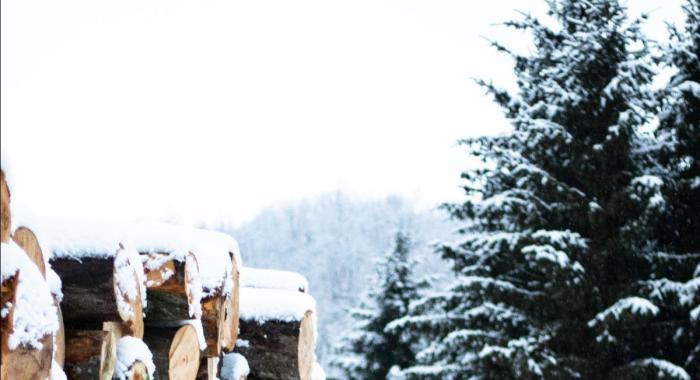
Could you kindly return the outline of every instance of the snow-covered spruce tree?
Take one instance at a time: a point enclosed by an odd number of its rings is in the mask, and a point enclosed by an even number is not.
[[[655,173],[658,177],[660,196],[656,198],[659,206],[655,216],[658,223],[653,234],[657,240],[649,249],[668,253],[657,257],[664,260],[649,261],[658,276],[643,284],[652,301],[659,305],[662,319],[665,323],[660,325],[657,339],[665,343],[667,354],[677,363],[681,363],[693,378],[700,378],[700,140],[700,0],[688,0],[684,7],[686,21],[683,29],[670,28],[671,37],[663,52],[663,63],[676,70],[667,87],[660,92],[659,126],[656,131],[655,157],[659,166]]]
[[[392,366],[407,367],[414,364],[414,356],[408,344],[401,341],[397,333],[385,331],[386,325],[396,319],[406,315],[409,302],[416,300],[418,284],[413,281],[411,272],[416,263],[410,257],[410,245],[409,236],[402,232],[396,232],[394,249],[388,253],[379,264],[374,282],[360,308],[351,310],[351,315],[354,320],[354,328],[341,338],[336,354],[332,361],[333,365],[341,369],[348,379],[362,379],[385,380]]]
[[[624,7],[614,0],[550,1],[549,15],[557,25],[551,27],[530,16],[507,25],[532,32],[535,48],[531,55],[519,55],[498,44],[493,45],[514,57],[519,91],[514,95],[483,82],[514,126],[511,135],[471,139],[463,142],[486,166],[463,173],[467,201],[446,207],[454,218],[465,221],[460,241],[440,247],[442,257],[451,260],[457,280],[447,292],[433,294],[412,304],[409,316],[389,324],[390,331],[402,331],[406,340],[416,344],[418,365],[401,371],[404,377],[426,379],[590,379],[625,378],[633,367],[666,378],[684,378],[688,375],[659,348],[654,329],[647,328],[659,318],[659,307],[642,294],[641,284],[653,277],[647,261],[656,259],[648,247],[652,211],[658,200],[658,180],[646,174],[647,166],[637,151],[640,127],[646,123],[655,100],[649,85],[654,74],[647,46],[636,22],[628,21]]]

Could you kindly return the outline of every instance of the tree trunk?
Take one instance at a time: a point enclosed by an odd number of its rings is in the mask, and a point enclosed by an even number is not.
[[[291,321],[269,320],[262,322],[255,320],[240,319],[240,339],[247,343],[237,346],[235,351],[241,353],[248,361],[250,368],[249,380],[310,380],[313,363],[315,345],[314,318],[312,311],[307,311],[301,321]]]
[[[143,337],[143,316],[140,291],[136,269],[129,263],[128,259],[124,260],[118,256],[127,254],[123,249],[119,249],[113,257],[87,257],[83,258],[63,257],[52,260],[52,266],[62,280],[63,284],[62,290],[64,295],[61,306],[65,325],[70,328],[79,328],[86,325],[111,321],[123,323],[124,334]],[[127,296],[124,289],[135,289],[136,296],[132,300]],[[133,271],[133,276],[120,276],[119,271]],[[129,281],[133,279],[133,283],[119,283],[119,281]],[[114,263],[121,263],[118,267]]]
[[[193,287],[190,274],[199,272],[195,256],[191,252],[187,254],[184,262],[168,258],[169,254],[163,253],[142,254],[146,279],[146,284],[148,292],[148,302],[149,306],[146,312],[147,321],[153,323],[183,320],[194,318],[199,306],[199,300],[196,295],[202,291]]]
[[[143,341],[147,344],[153,355],[153,359],[156,366],[156,379],[183,380],[193,380],[196,378],[200,361],[200,357],[203,357],[199,345],[199,341],[196,330],[191,324],[186,324],[177,328],[147,326],[145,332]]]

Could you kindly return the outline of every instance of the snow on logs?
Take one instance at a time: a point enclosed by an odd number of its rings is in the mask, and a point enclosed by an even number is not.
[[[281,289],[280,290],[298,291],[308,294],[309,288],[308,280],[302,275],[297,272],[247,267],[242,267],[240,277],[240,286],[248,288]]]
[[[237,242],[230,236],[222,233],[159,223],[150,223],[132,227],[129,235],[141,255],[146,273],[149,296],[152,307],[147,312],[148,322],[157,325],[172,324],[188,318],[201,319],[207,344],[207,357],[220,357],[221,351],[230,352],[233,348],[237,339],[239,306],[239,280],[240,256]]]
[[[70,327],[77,326],[100,325],[104,322],[121,322],[125,335],[143,337],[143,307],[145,303],[145,287],[142,264],[135,251],[120,244],[114,251],[107,250],[99,252],[82,251],[76,252],[55,251],[51,264],[63,282],[62,291],[64,295],[62,303],[63,322]]]
[[[19,246],[11,241],[7,243],[2,243],[0,259],[2,289],[1,300],[2,356],[0,379],[13,379],[34,378],[43,379],[50,376],[53,356],[53,334],[59,328],[56,308],[50,289],[37,267]]]
[[[315,302],[311,296],[302,292],[276,289],[250,288],[241,288],[240,341],[235,350],[248,360],[251,376],[257,379],[284,379],[309,380],[313,369],[316,332],[315,317]]]

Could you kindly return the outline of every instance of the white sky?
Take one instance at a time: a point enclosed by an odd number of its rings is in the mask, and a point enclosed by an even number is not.
[[[515,17],[514,8],[540,13],[545,4],[538,0],[496,0],[480,2],[462,0],[242,1],[51,1],[3,0],[1,4],[1,125],[3,158],[11,162],[13,192],[25,199],[38,213],[56,216],[105,216],[175,220],[185,223],[242,222],[270,204],[339,189],[362,196],[404,195],[425,206],[459,197],[459,173],[465,166],[465,154],[454,144],[459,137],[501,131],[505,125],[499,110],[469,78],[493,78],[504,85],[512,81],[511,62],[491,49],[483,37],[492,37],[520,47],[528,41],[495,24]],[[653,11],[648,29],[654,37],[663,38],[663,20],[680,20],[679,0],[629,0],[632,10]]]

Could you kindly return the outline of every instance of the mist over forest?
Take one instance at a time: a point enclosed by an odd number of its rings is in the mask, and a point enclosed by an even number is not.
[[[381,199],[361,199],[342,192],[334,192],[269,208],[250,221],[234,229],[226,231],[235,236],[246,259],[246,266],[296,271],[307,277],[310,284],[310,292],[316,300],[318,311],[318,330],[317,355],[325,367],[334,344],[341,333],[350,328],[348,309],[358,305],[374,274],[377,259],[383,257],[392,247],[394,235],[399,230],[408,233],[411,240],[411,255],[420,262],[415,271],[416,276],[447,272],[447,266],[434,251],[431,245],[436,239],[449,239],[455,227],[446,214],[436,207],[431,210],[418,210],[412,202],[404,198],[392,196]]]

